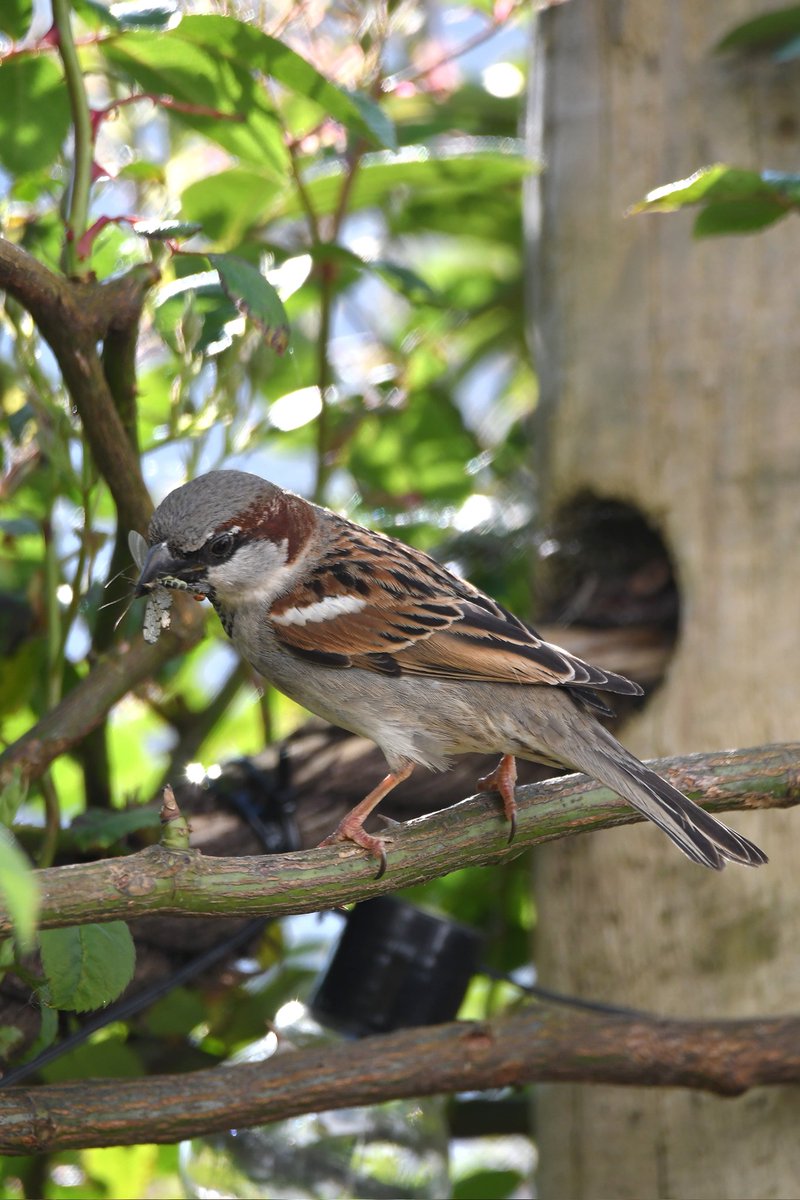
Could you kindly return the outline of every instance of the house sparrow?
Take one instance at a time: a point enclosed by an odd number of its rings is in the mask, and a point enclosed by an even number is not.
[[[768,861],[762,850],[712,817],[625,750],[592,714],[610,712],[596,693],[642,694],[638,684],[587,663],[538,637],[535,631],[482,592],[423,553],[356,524],[252,474],[229,470],[210,472],[174,490],[163,500],[151,520],[137,596],[168,586],[209,598],[237,649],[260,674],[303,707],[380,745],[390,773],[349,813],[323,845],[349,839],[381,860],[379,876],[387,865],[383,840],[365,831],[362,823],[383,797],[419,765],[444,771],[453,757],[466,752],[500,753],[500,765],[480,783],[499,792],[513,834],[515,815],[515,757],[582,770],[619,794],[659,827],[694,861],[720,870],[728,860],[754,866]]]

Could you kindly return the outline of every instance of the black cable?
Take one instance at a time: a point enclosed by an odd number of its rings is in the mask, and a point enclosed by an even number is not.
[[[45,1049],[33,1059],[9,1070],[0,1080],[0,1088],[19,1082],[86,1041],[93,1033],[114,1021],[128,1018],[143,1010],[178,986],[188,981],[230,955],[232,951],[254,938],[267,923],[267,918],[255,918],[176,970],[166,979],[156,981],[129,997],[111,1004],[95,1017],[87,1020],[77,1031]]]
[[[510,983],[526,994],[544,1001],[585,1010],[629,1017],[640,1017],[645,1015],[642,1010],[595,1001],[587,1000],[545,988],[538,985],[527,985],[519,982],[510,975],[482,965],[479,972],[496,981]]]

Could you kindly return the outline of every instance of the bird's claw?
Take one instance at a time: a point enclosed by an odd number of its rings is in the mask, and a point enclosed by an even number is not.
[[[512,842],[516,832],[517,824],[517,809],[515,797],[516,771],[516,762],[513,755],[503,755],[496,768],[488,774],[478,779],[479,786],[485,790],[497,792],[501,796],[504,814],[510,826],[508,844]]]
[[[360,824],[350,822],[345,818],[333,833],[319,843],[319,848],[329,847],[342,842],[349,842],[363,849],[379,861],[379,869],[374,877],[377,881],[385,874],[388,862],[385,844],[386,839],[367,833]]]

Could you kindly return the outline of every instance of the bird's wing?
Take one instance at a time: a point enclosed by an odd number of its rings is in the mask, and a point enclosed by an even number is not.
[[[386,537],[342,522],[328,550],[295,587],[272,604],[270,616],[277,639],[293,653],[319,664],[343,668],[356,667],[390,675],[403,674],[474,681],[563,686],[604,690],[624,694],[640,694],[641,689],[628,679],[585,663],[562,648],[543,641],[534,630],[487,596],[422,553]]]

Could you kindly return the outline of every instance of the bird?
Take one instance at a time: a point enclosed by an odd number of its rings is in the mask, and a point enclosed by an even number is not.
[[[360,525],[252,473],[228,469],[202,474],[167,494],[152,515],[135,596],[152,595],[166,588],[188,591],[211,602],[228,636],[246,661],[270,683],[311,712],[380,746],[389,772],[344,818],[322,846],[351,841],[379,860],[378,878],[387,866],[385,839],[364,830],[364,821],[383,798],[418,766],[445,771],[456,756],[471,752],[500,755],[498,766],[478,783],[499,793],[512,838],[516,821],[516,758],[584,772],[619,795],[658,827],[694,862],[719,870],[728,861],[757,867],[768,859],[757,846],[710,815],[624,748],[598,718],[612,713],[601,694],[642,695],[642,687],[622,676],[588,663],[540,637],[530,624],[420,550]]]

